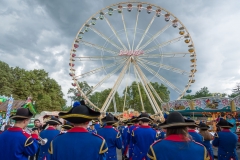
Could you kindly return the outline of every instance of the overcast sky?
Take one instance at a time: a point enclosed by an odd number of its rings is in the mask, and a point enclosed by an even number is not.
[[[44,69],[48,72],[50,77],[55,79],[61,86],[67,100],[67,91],[71,86],[72,81],[68,74],[69,72],[69,53],[73,41],[79,29],[90,16],[108,5],[120,2],[119,0],[64,0],[41,0],[37,1],[27,0],[23,1],[9,0],[0,0],[0,60],[5,62],[14,67],[18,66],[29,70],[34,69]],[[196,50],[197,58],[197,72],[195,77],[196,81],[190,89],[194,92],[206,85],[211,92],[224,92],[230,94],[232,89],[240,79],[240,45],[239,41],[240,31],[239,26],[240,8],[240,0],[225,1],[221,0],[204,1],[194,0],[163,1],[155,0],[150,0],[147,2],[152,3],[164,8],[172,13],[185,25],[193,39]],[[181,75],[174,77],[162,70],[161,75],[169,78],[170,81],[181,89],[186,85],[187,81],[182,81]],[[174,61],[163,59],[164,64],[176,63],[184,69],[190,70],[189,63],[187,65],[184,60]],[[96,84],[98,77],[85,79],[92,85]],[[83,68],[89,63],[84,63],[84,65],[78,65],[77,68],[82,68],[81,72],[88,71]],[[111,32],[101,27],[100,27],[101,32]],[[117,79],[116,75],[109,80],[113,82]],[[153,28],[150,33],[154,34],[158,31]],[[129,16],[127,21],[136,20]],[[172,94],[170,99],[175,99],[176,95]],[[104,84],[108,89],[112,86]],[[118,26],[118,22],[114,22],[115,26]],[[140,23],[139,28],[143,28]],[[96,64],[96,67],[101,67]]]

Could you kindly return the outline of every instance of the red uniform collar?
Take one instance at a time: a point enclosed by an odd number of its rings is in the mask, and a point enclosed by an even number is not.
[[[19,127],[12,127],[7,130],[9,131],[15,131],[13,132],[23,131],[23,129]]]
[[[82,127],[74,127],[67,132],[88,132],[88,130]]]
[[[173,141],[178,142],[182,142],[186,141],[183,136],[184,135],[170,135],[166,137],[165,140]],[[189,138],[188,137],[187,141],[191,140]]]
[[[103,127],[105,128],[112,128],[114,127],[110,125],[106,125],[106,126]]]
[[[47,130],[55,130],[55,128],[51,126],[46,129]]]
[[[230,132],[230,129],[222,129],[222,132]]]
[[[189,129],[188,132],[197,132],[195,130],[191,129]]]
[[[140,128],[152,128],[149,126],[140,126]]]

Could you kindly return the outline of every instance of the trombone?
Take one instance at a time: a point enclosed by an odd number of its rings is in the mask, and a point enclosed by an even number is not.
[[[44,139],[39,136],[38,144],[39,143],[41,145],[45,145],[48,141],[47,137],[46,139],[45,137]]]

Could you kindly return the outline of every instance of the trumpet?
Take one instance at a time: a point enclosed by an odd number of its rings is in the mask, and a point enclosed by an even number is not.
[[[46,139],[45,137],[44,139],[39,136],[39,140],[38,143],[42,145],[45,145],[48,141],[47,137]]]

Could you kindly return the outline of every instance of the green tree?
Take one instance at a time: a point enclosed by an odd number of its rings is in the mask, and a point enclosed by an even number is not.
[[[28,71],[24,69],[18,68],[20,67],[11,68],[5,63],[0,61],[1,70],[0,71],[4,76],[0,76],[0,95],[5,95],[10,96],[10,94],[12,94],[15,100],[24,100],[28,97],[31,96],[36,105],[36,109],[39,113],[40,112],[44,110],[52,111],[61,110],[63,105],[64,107],[66,102],[63,98],[63,94],[61,90],[61,86],[53,79],[49,78],[47,72],[43,70],[32,70]]]

